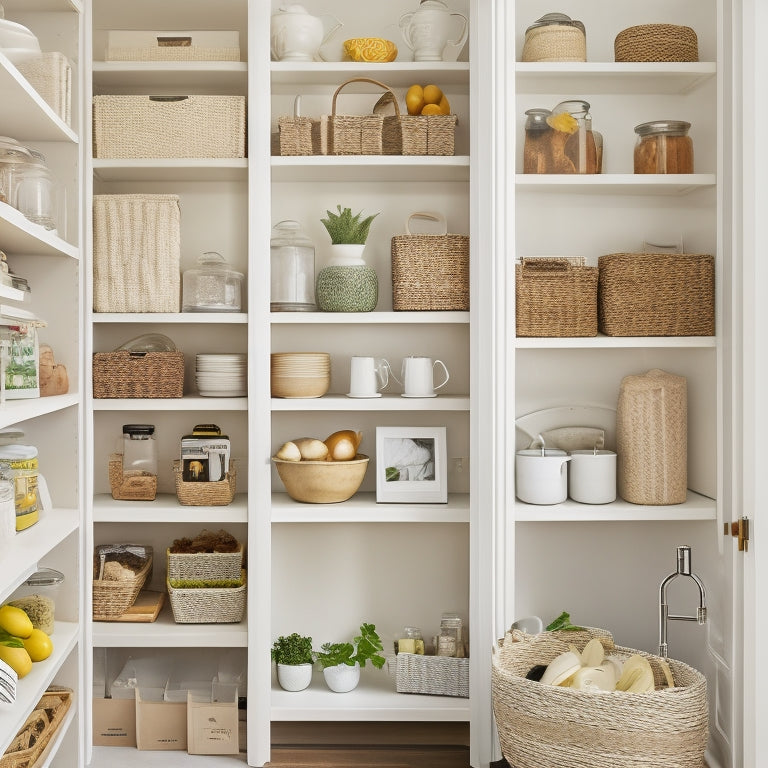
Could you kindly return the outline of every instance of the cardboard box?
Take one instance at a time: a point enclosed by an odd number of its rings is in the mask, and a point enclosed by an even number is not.
[[[93,746],[135,747],[137,743],[136,734],[136,705],[133,699],[118,699],[93,697],[92,731]]]
[[[188,741],[187,750],[189,754],[214,755],[239,754],[239,717],[236,685],[224,685],[213,683],[213,695],[207,697],[189,690],[187,701],[187,723]]]
[[[136,745],[139,750],[187,750],[187,702],[166,702],[162,700],[162,688],[159,693],[159,700],[147,699],[146,692],[142,693],[142,689],[136,688],[135,710],[136,724]]]

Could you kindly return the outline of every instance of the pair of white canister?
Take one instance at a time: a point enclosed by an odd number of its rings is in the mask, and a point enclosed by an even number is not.
[[[522,501],[529,504],[546,505],[562,503],[569,497],[575,501],[587,504],[603,504],[613,502],[616,498],[616,452],[600,449],[567,451],[538,448],[518,451],[516,455],[516,496]]]

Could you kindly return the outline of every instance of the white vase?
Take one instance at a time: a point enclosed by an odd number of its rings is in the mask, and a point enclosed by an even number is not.
[[[355,662],[354,666],[343,664],[324,668],[323,671],[325,681],[330,690],[341,693],[348,692],[357,687],[360,677],[360,670],[359,663]]]
[[[352,266],[365,265],[363,254],[365,248],[365,244],[331,244],[331,255],[328,264],[331,266]]]
[[[283,664],[277,663],[277,676],[278,682],[283,689],[287,691],[299,691],[303,690],[309,686],[311,681],[313,665],[309,663],[296,665]]]

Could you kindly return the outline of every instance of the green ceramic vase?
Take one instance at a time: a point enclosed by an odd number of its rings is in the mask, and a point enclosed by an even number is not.
[[[328,312],[369,312],[375,309],[378,299],[378,281],[376,273],[372,267],[365,265],[354,265],[350,266],[327,266],[318,273],[316,284],[316,300],[320,310]]]

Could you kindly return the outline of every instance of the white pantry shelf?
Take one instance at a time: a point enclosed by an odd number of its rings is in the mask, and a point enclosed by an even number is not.
[[[183,91],[184,95],[197,94],[220,95],[238,95],[246,93],[248,68],[247,62],[212,61],[208,62],[160,62],[94,61],[93,66],[94,93],[116,94],[125,93],[155,94],[161,91],[167,93],[168,89]]]
[[[189,312],[169,313],[99,313],[93,312],[92,321],[98,323],[128,324],[132,323],[151,324],[203,324],[207,325],[214,324],[246,324],[249,316],[245,313],[210,312],[206,313]]]
[[[247,181],[248,160],[241,158],[209,159],[164,159],[146,158],[129,160],[125,159],[96,159],[92,161],[95,178],[102,181],[177,182],[196,182]]]
[[[77,405],[79,401],[79,396],[76,392],[63,395],[15,400],[7,400],[5,404],[0,407],[0,429],[7,427],[16,423],[66,409]]]
[[[72,12],[81,13],[83,8],[81,0],[3,0],[2,4],[7,12],[17,12],[21,11],[28,12]]]
[[[287,324],[353,324],[357,325],[364,324],[379,325],[402,324],[468,324],[470,315],[464,311],[394,311],[390,312],[360,312],[356,313],[334,312],[270,312],[270,321],[272,325]]]
[[[604,349],[645,348],[716,348],[717,344],[716,337],[700,336],[666,337],[611,337],[599,334],[595,337],[552,338],[534,337],[517,337],[514,342],[516,349],[558,349],[597,348]]]
[[[216,768],[242,768],[246,765],[247,757],[244,752],[237,755],[222,755],[210,756],[190,755],[185,751],[144,751],[138,753],[136,747],[107,747],[93,747],[93,758],[89,768],[137,768],[138,763],[143,768],[206,768],[215,762]]]
[[[202,397],[194,395],[186,395],[181,398],[173,398],[97,399],[93,399],[93,410],[98,411],[195,411],[199,410],[210,411],[246,411],[248,406],[246,397],[221,398],[217,397]]]
[[[0,241],[6,254],[24,255],[66,256],[75,259],[79,259],[79,249],[41,226],[30,221],[19,211],[6,203],[0,202]]]
[[[327,394],[319,398],[271,398],[271,411],[430,411],[468,411],[470,406],[470,396],[441,395],[431,398],[408,398],[397,395],[387,394],[377,398],[352,398],[342,394]]]
[[[223,506],[195,506],[181,505],[174,493],[158,494],[153,501],[137,501],[115,500],[109,493],[94,494],[93,507],[93,518],[96,523],[109,522],[154,523],[172,522],[207,523],[214,519],[219,523],[247,523],[247,494],[237,494],[230,504]]]
[[[629,174],[517,174],[515,178],[516,189],[520,192],[561,193],[565,192],[583,194],[614,195],[682,195],[699,189],[715,187],[717,177],[713,174]]]

